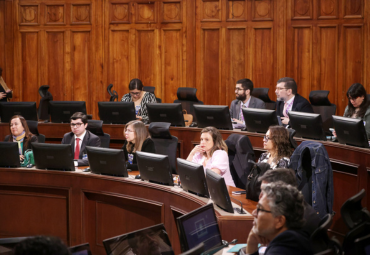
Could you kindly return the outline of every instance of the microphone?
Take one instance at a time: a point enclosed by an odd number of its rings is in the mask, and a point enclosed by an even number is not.
[[[239,202],[240,204],[240,209],[238,208],[234,208],[237,213],[242,214],[246,214],[246,213],[243,209],[242,205],[243,205],[241,201],[236,199],[232,197],[230,197],[230,198]]]

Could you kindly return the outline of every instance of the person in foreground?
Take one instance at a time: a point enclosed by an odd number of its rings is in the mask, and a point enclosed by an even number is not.
[[[289,131],[282,126],[270,126],[264,137],[263,141],[263,145],[267,152],[261,154],[260,159],[259,157],[258,163],[266,163],[270,164],[270,169],[281,168],[287,168],[290,162],[290,158],[293,152],[290,142],[289,137]]]
[[[297,180],[295,175],[294,170],[285,168],[275,168],[277,169],[267,171],[257,180],[261,182],[261,185],[281,181],[292,186],[297,188]],[[321,219],[320,218],[315,210],[304,200],[304,216],[305,222],[301,230],[304,233],[309,236],[316,230],[319,225]],[[261,192],[260,198],[263,196]]]
[[[253,226],[249,234],[247,241],[246,254],[258,255],[258,244],[268,244],[264,254],[269,255],[275,254],[294,255],[298,254],[303,255],[313,254],[310,245],[309,239],[303,234],[299,230],[304,224],[303,216],[304,212],[304,202],[303,195],[294,187],[281,182],[266,184],[262,185],[262,196],[252,214],[254,218]]]
[[[32,142],[38,142],[38,140],[37,136],[33,135],[30,131],[26,121],[23,116],[19,115],[14,115],[11,119],[9,123],[10,134],[5,137],[4,141],[8,142],[10,141],[17,142],[18,144],[20,159],[22,162],[24,159],[24,152],[27,150],[32,148],[31,145]]]
[[[367,97],[367,93],[364,87],[359,83],[355,83],[350,86],[350,87],[347,92],[348,104],[345,109],[344,116],[345,117],[362,119],[364,122],[365,127],[368,139],[370,139],[370,102],[369,102]]]
[[[242,111],[242,108],[256,108],[265,109],[265,104],[261,99],[251,96],[251,94],[253,90],[253,82],[249,79],[242,79],[237,81],[235,88],[236,99],[231,102],[230,109],[230,114],[233,121],[239,123],[237,124],[241,124],[245,125],[244,118]]]
[[[70,253],[68,248],[59,238],[55,237],[39,236],[30,237],[22,241],[15,246],[14,251],[14,255],[36,255],[34,254],[43,255],[69,255]]]
[[[126,139],[122,148],[124,152],[125,156],[128,161],[127,169],[136,170],[138,169],[137,165],[136,152],[139,151],[154,153],[156,152],[154,143],[150,136],[144,123],[138,120],[134,120],[126,124],[124,131],[124,135]]]
[[[204,170],[209,169],[224,177],[226,185],[233,186],[235,187],[235,185],[230,172],[229,165],[229,161],[227,151],[228,149],[226,143],[224,142],[220,133],[215,127],[205,127],[201,132],[200,145],[195,146],[188,156],[187,160],[204,165]]]
[[[283,125],[290,125],[289,120],[288,111],[295,111],[302,112],[313,113],[313,109],[311,105],[308,100],[301,96],[297,92],[297,85],[294,79],[289,77],[285,77],[278,80],[277,83],[275,92],[277,96],[277,101],[276,112],[281,118]]]
[[[136,118],[139,120],[143,121],[144,123],[148,123],[149,121],[146,104],[149,103],[157,103],[156,98],[154,94],[152,93],[143,91],[143,85],[140,79],[132,79],[129,84],[129,93],[124,95],[121,100],[123,102],[134,102],[136,111]]]
[[[92,133],[86,129],[88,124],[87,121],[87,115],[81,112],[76,112],[71,116],[70,120],[71,132],[65,134],[62,140],[61,144],[71,144],[71,145],[75,160],[78,160],[78,166],[85,166],[89,165],[87,157],[84,157],[84,153],[86,156],[86,146],[100,147],[101,143],[100,138]]]

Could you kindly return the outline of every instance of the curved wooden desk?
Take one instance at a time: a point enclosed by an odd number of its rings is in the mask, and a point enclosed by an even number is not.
[[[343,203],[350,197],[358,192],[363,188],[370,191],[370,149],[366,149],[343,145],[338,143],[321,141],[324,144],[331,161],[334,174],[334,211],[336,212],[331,230],[338,238],[343,237],[347,230],[346,226],[340,216],[340,209]],[[195,144],[199,144],[201,128],[171,127],[171,134],[179,138],[178,156],[185,159]],[[39,123],[39,132],[46,135],[47,142],[60,142],[65,132],[70,132],[70,128],[68,124],[47,123]],[[124,141],[123,130],[125,125],[103,125],[104,132],[111,135],[111,148],[121,148]],[[263,134],[259,134],[233,130],[235,131],[221,131],[223,138],[226,139],[231,133],[240,133],[248,136],[253,146],[257,158],[263,150]],[[0,123],[0,137],[5,137],[9,132],[8,123]],[[370,208],[370,200],[367,195],[363,200],[363,206]],[[305,139],[296,139],[298,144]]]
[[[206,204],[209,200],[188,193],[177,187],[170,187],[128,178],[124,178],[96,175],[89,173],[84,173],[80,170],[73,172],[50,171],[21,168],[13,169],[0,168],[0,237],[26,236],[43,234],[61,237],[67,245],[75,245],[89,241],[93,254],[105,254],[102,243],[104,239],[146,227],[163,222],[167,230],[176,254],[180,254],[180,248],[175,219],[180,216],[200,207]],[[227,213],[217,209],[217,215],[223,239],[230,241],[236,237],[241,242],[245,242],[253,221],[253,217]],[[255,208],[257,202],[252,202],[242,198],[246,210],[250,212]]]

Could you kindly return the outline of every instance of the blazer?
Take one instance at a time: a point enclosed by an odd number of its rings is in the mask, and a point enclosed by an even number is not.
[[[295,94],[295,99],[294,97],[292,108],[291,110],[294,111],[312,113],[314,113],[311,105],[307,99],[303,97],[298,94]],[[284,117],[283,113],[284,105],[284,101],[277,101],[276,112],[278,116],[283,117]],[[290,121],[289,124],[290,126]]]
[[[86,130],[86,133],[82,142],[80,150],[78,162],[78,166],[85,166],[89,165],[88,159],[87,158],[83,159],[83,154],[86,154],[86,146],[90,146],[99,147],[101,146],[101,142],[99,137],[90,132],[91,131]],[[73,154],[75,150],[75,144],[74,133],[70,132],[65,134],[63,138],[61,143],[64,144],[71,144]]]
[[[363,118],[362,119],[364,122],[365,120],[365,128],[367,135],[368,139],[370,139],[370,106],[369,106],[366,111]],[[345,109],[344,116],[347,114],[348,110],[348,104]]]
[[[31,139],[27,146],[23,146],[22,153],[24,156],[24,152],[28,149],[32,149],[31,144],[32,142],[36,142],[37,144],[38,140],[38,137],[34,135],[31,138]],[[4,140],[6,142],[13,141],[11,135],[7,135]],[[27,141],[27,137],[26,136],[23,142],[25,144],[26,144],[25,142]]]
[[[155,147],[155,145],[152,139],[151,138],[147,138],[143,143],[141,151],[144,152],[154,153],[156,152]],[[133,163],[131,164],[130,165],[127,161],[127,168],[133,170],[138,170],[136,155],[135,151],[134,153],[129,153],[132,154],[133,154]],[[125,140],[124,144],[122,148],[122,149],[124,152],[126,160],[128,159],[128,152],[126,148],[127,144],[127,140]]]
[[[237,99],[236,99],[232,101],[230,107],[230,114],[231,118],[234,118],[239,119],[240,111],[241,101]],[[249,106],[249,108],[254,108],[265,109],[265,102],[260,99],[253,96],[251,96]]]

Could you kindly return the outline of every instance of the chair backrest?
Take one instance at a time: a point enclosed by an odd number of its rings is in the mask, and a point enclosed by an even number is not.
[[[154,90],[155,92],[155,87],[153,86],[143,86],[143,91],[149,92],[155,94],[155,93]]]
[[[315,91],[311,91],[309,95],[309,98],[311,105],[320,106],[330,106],[331,104],[328,98],[328,93],[329,95],[330,91],[324,90],[313,90]]]
[[[276,108],[276,102],[265,102],[265,109],[271,110],[275,110]]]
[[[236,187],[240,188],[245,189],[248,176],[253,166],[254,165],[247,160],[254,160],[254,153],[252,145],[248,137],[244,135],[238,134],[231,134],[225,141],[228,147],[228,152],[230,171],[231,174]]]
[[[40,134],[36,137],[38,137],[38,143],[45,143],[46,137],[44,136],[46,135]]]
[[[275,107],[276,105],[276,103],[270,99],[268,94],[269,88],[254,88],[252,92],[252,96],[253,96],[260,99],[266,103],[271,103],[271,102],[275,103]],[[277,107],[272,108],[274,109]],[[266,108],[267,110],[267,105]],[[270,109],[269,107],[268,109]]]
[[[203,242],[201,243],[189,250],[185,252],[180,254],[181,255],[197,255],[202,254],[203,251],[204,253],[204,244]]]
[[[310,238],[311,246],[314,253],[316,253],[324,251],[330,248],[330,239],[327,233],[327,229],[331,226],[333,218],[331,214],[326,214],[322,220],[320,225],[319,226],[312,234]]]
[[[113,84],[109,84],[107,88],[107,92],[108,92],[110,96],[110,100],[108,101],[118,101],[118,93],[114,90],[112,91]]]
[[[199,100],[198,100],[196,95],[197,89],[195,88],[183,87],[179,87],[177,91],[177,95],[178,99],[173,101],[175,102],[173,103],[181,103],[182,105],[183,110],[186,110],[188,114],[192,114],[193,116],[193,121],[196,121],[196,117],[195,112],[193,105],[198,104],[204,105],[203,104],[203,102]]]
[[[37,136],[38,140],[38,143],[45,143],[45,135],[39,133],[38,128],[38,121],[28,120],[26,120],[28,126],[31,133]]]
[[[356,251],[356,240],[360,238],[362,238],[368,235],[370,235],[370,222],[365,222],[352,229],[348,232],[347,233],[343,241],[343,248],[344,254],[349,255],[359,255]]]
[[[109,148],[110,144],[110,135],[103,132],[102,125],[103,125],[103,121],[101,120],[88,120],[88,125],[86,129],[88,130],[99,137],[101,141],[101,147],[105,148]]]
[[[312,105],[312,106],[314,113],[317,113],[321,115],[323,126],[324,131],[327,133],[330,133],[329,128],[333,128],[333,119],[332,115],[335,115],[336,111],[336,106],[335,104],[331,104],[330,106],[323,105],[323,106]]]
[[[370,215],[369,211],[365,208],[363,208],[361,204],[361,200],[365,197],[366,193],[365,189],[362,189],[360,192],[350,198],[346,201],[344,203],[341,208],[341,214],[342,218],[347,226],[350,230],[365,222],[370,221]]]
[[[294,141],[294,136],[296,132],[294,129],[288,128],[287,129],[289,132],[289,138],[291,146],[294,149],[296,149],[298,145],[297,144],[295,140]]]
[[[370,94],[367,94],[367,98],[369,102],[370,100]]]
[[[52,94],[48,91],[49,87],[49,85],[41,85],[39,89],[39,93],[41,97],[38,110],[38,117],[39,119],[48,120],[49,118],[49,112],[48,108],[49,106],[49,102],[53,100],[53,98]]]
[[[176,156],[178,144],[178,138],[174,136],[171,135],[169,130],[170,124],[171,123],[159,122],[151,122],[148,129],[152,139],[155,145],[155,149],[157,154],[168,155],[172,171],[175,175],[177,173],[176,168]]]

